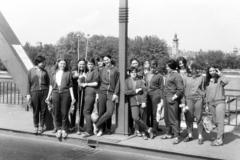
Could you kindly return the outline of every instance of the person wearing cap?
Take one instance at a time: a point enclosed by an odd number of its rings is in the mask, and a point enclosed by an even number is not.
[[[46,97],[46,102],[49,103],[51,95],[52,97],[52,103],[54,107],[55,111],[54,110],[55,115],[57,134],[56,132],[56,137],[59,138],[64,137],[62,138],[67,138],[68,126],[68,114],[70,107],[74,104],[76,100],[75,101],[72,85],[73,87],[72,80],[72,76],[71,72],[68,71],[68,68],[66,60],[62,58],[59,58],[55,67],[55,70],[52,76],[49,90],[47,98]]]
[[[28,74],[27,93],[27,101],[33,108],[33,113],[34,133],[37,134],[41,134],[44,130],[44,126],[46,113],[47,109],[47,105],[45,102],[45,100],[47,96],[49,88],[50,80],[49,76],[47,72],[44,68],[45,68],[45,57],[44,57],[40,55],[35,58],[34,63],[35,66],[31,69],[29,70]]]
[[[168,72],[165,82],[164,93],[164,119],[166,127],[166,134],[161,137],[163,139],[170,139],[174,138],[173,143],[174,144],[178,144],[180,141],[180,111],[179,104],[184,92],[184,87],[183,80],[181,76],[178,72],[177,69],[178,69],[178,65],[176,61],[172,59],[171,59],[166,63],[166,68]]]

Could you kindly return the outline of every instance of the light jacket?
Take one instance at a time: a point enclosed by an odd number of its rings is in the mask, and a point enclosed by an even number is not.
[[[225,92],[224,88],[229,82],[230,81],[223,76],[222,76],[220,77],[219,77],[216,83],[210,81],[209,84],[206,89],[206,103],[212,105],[216,105],[220,103],[225,103]]]

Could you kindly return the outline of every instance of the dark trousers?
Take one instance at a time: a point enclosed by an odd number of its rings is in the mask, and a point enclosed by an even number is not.
[[[160,102],[161,97],[159,95],[149,94],[148,93],[147,98],[148,104],[150,104],[148,108],[148,113],[150,116],[150,127],[152,127],[155,133],[156,131],[157,133],[158,123],[156,119],[156,117],[157,107]]]
[[[93,111],[95,101],[96,95],[97,94],[93,94],[87,95],[85,93],[84,107],[83,112],[86,123],[86,130],[88,133],[92,133],[92,124],[91,115]]]
[[[173,97],[164,97],[164,119],[166,127],[166,133],[172,135],[173,133],[175,137],[181,136],[180,135],[180,113],[179,102],[177,101],[172,101],[171,98]]]
[[[67,131],[68,127],[68,114],[71,103],[71,101],[70,92],[59,93],[57,92],[53,92],[52,95],[52,102],[54,106],[55,111],[56,128],[58,130],[62,129],[63,130]]]
[[[103,129],[104,125],[103,124],[112,117],[112,115],[114,111],[115,104],[112,100],[112,98],[113,94],[111,94],[99,93],[99,118],[97,122],[96,121],[96,126],[99,128]]]
[[[139,130],[147,132],[148,131],[148,127],[144,121],[142,119],[140,115],[141,115],[143,110],[142,111],[141,107],[136,105],[137,106],[131,106],[132,119],[133,119],[136,125],[134,126],[137,126]]]
[[[31,101],[33,109],[33,119],[34,127],[39,127],[39,120],[40,122],[40,126],[43,127],[45,122],[45,117],[46,113],[47,105],[45,102],[45,98],[46,99],[48,94],[48,90],[43,90],[41,91],[36,91],[31,93]]]
[[[203,128],[202,118],[203,106],[203,99],[201,98],[196,98],[194,99],[188,99],[186,100],[187,104],[187,105],[189,108],[189,110],[185,112],[185,116],[187,127],[188,133],[193,133],[193,126],[194,118],[196,118],[196,120],[198,127],[198,133],[201,134],[202,134]]]
[[[83,112],[84,108],[84,102],[85,104],[84,99],[85,94],[84,96],[84,90],[80,90],[78,93],[78,100],[76,104],[77,104],[77,111],[78,109],[77,113],[79,114],[74,117],[78,116],[77,125],[78,125],[77,128],[78,126],[78,131],[82,130],[84,126],[84,116]]]

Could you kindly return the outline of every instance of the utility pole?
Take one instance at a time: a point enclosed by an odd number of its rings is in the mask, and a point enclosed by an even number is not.
[[[125,93],[124,95],[125,89],[126,70],[127,60],[127,50],[128,46],[127,42],[128,36],[128,0],[119,0],[119,62],[120,82],[120,96],[119,105],[117,111],[117,124],[116,133],[121,134],[128,135],[129,133],[128,120],[128,105],[126,104],[125,97]]]

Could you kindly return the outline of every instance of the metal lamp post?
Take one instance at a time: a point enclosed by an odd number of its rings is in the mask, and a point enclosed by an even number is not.
[[[125,83],[126,73],[127,55],[127,51],[128,25],[128,0],[119,0],[119,61],[120,81],[120,96],[119,105],[117,111],[117,124],[116,133],[121,134],[127,135],[129,134],[128,119],[128,104],[126,104],[124,90],[125,92]]]
[[[77,49],[78,61],[80,58],[80,50],[79,52],[80,48],[80,34],[78,32],[77,37]]]
[[[86,41],[86,48],[85,57],[85,61],[87,59],[88,51],[88,46],[90,34],[87,34]]]

